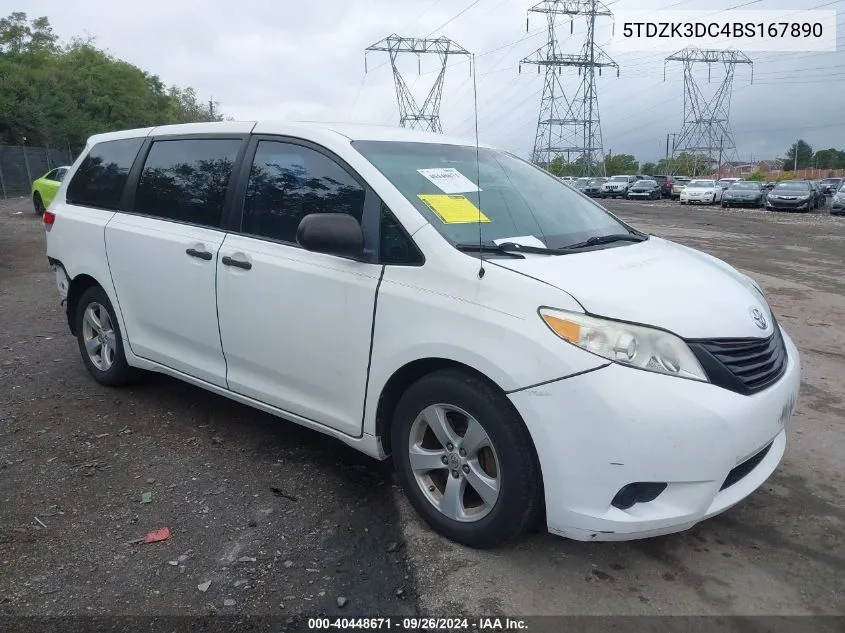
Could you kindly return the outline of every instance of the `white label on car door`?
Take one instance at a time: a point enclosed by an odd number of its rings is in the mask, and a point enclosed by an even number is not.
[[[430,168],[416,170],[446,194],[454,194],[472,192],[476,192],[480,190],[475,184],[455,168]]]

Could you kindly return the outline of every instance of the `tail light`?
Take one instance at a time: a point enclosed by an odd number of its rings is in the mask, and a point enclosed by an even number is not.
[[[43,222],[45,226],[49,228],[55,223],[56,214],[48,210],[45,210],[43,214]]]

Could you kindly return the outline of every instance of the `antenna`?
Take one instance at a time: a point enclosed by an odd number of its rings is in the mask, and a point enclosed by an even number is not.
[[[471,59],[472,65],[473,87],[474,107],[476,158],[476,174],[478,210],[478,221],[479,249],[480,267],[478,273],[479,279],[483,278],[485,274],[483,254],[483,239],[482,235],[481,206],[480,170],[479,149],[478,117],[477,96],[477,70],[475,60],[475,54],[473,53]]]

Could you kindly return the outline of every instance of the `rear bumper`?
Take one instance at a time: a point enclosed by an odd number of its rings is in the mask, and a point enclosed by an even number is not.
[[[509,395],[526,422],[539,455],[544,482],[548,531],[577,540],[628,540],[682,531],[731,507],[756,490],[773,472],[783,456],[786,442],[785,423],[793,412],[800,382],[799,356],[794,344],[784,332],[789,359],[784,377],[766,390],[748,397],[705,383],[675,378],[613,365],[561,381]],[[666,489],[653,500],[622,509],[611,505],[614,498],[625,485],[641,482],[667,483]],[[723,488],[730,473],[768,447],[767,453],[732,485]]]

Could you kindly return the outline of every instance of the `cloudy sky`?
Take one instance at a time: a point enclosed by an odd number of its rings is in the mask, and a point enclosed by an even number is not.
[[[392,33],[410,37],[445,35],[477,55],[480,140],[528,156],[533,145],[543,82],[535,67],[525,66],[518,72],[519,61],[546,43],[544,16],[532,15],[526,32],[526,10],[538,0],[237,0],[146,0],[142,2],[115,2],[111,0],[13,0],[10,9],[24,11],[31,17],[47,15],[62,39],[91,34],[110,53],[157,74],[167,83],[193,86],[201,97],[213,97],[224,113],[239,119],[273,119],[351,121],[398,125],[398,109],[387,53],[368,53],[366,74],[363,49]],[[775,158],[800,136],[817,149],[845,146],[845,17],[839,11],[836,53],[748,53],[754,64],[754,83],[747,67],[739,67],[734,82],[730,119],[741,159]],[[656,160],[665,153],[666,134],[681,130],[683,111],[683,74],[681,64],[669,64],[664,82],[664,52],[616,53],[608,47],[622,74],[605,73],[598,82],[604,151],[635,154],[641,161]],[[447,71],[441,113],[445,132],[470,137],[474,131],[472,89],[468,61],[454,56]],[[799,9],[836,9],[843,0],[709,0],[706,9],[780,10],[790,20],[800,20]],[[439,70],[436,56],[407,57],[398,64],[419,103]],[[702,8],[696,0],[608,0],[612,11],[639,11],[645,20],[659,20],[664,11]],[[576,22],[572,36],[568,22],[560,27],[564,52],[576,52],[583,40],[586,24]],[[715,67],[709,85],[705,67],[697,77],[704,91],[715,90],[722,76]],[[607,46],[611,36],[611,20],[604,18],[597,28],[597,42]],[[565,80],[577,85],[578,76],[573,69]]]

